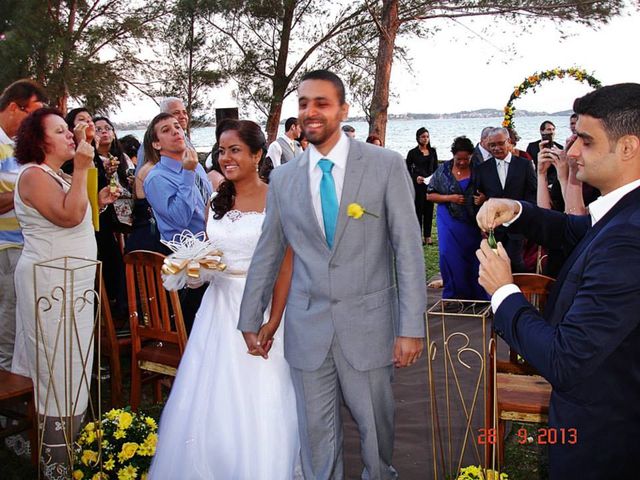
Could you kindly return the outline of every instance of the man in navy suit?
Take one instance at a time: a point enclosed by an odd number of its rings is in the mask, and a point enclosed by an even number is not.
[[[488,198],[506,198],[536,202],[537,180],[531,161],[523,158],[512,155],[509,131],[505,128],[493,128],[488,136],[487,144],[492,157],[485,162],[477,166],[475,172],[475,182],[477,191]],[[512,263],[512,271],[521,272],[526,271],[523,258],[523,250],[524,236],[512,233],[500,229],[495,232],[497,240],[502,241]]]
[[[640,422],[640,84],[628,83],[604,87],[576,100],[573,109],[578,114],[577,139],[567,153],[578,165],[577,178],[599,189],[604,195],[589,205],[589,215],[573,216],[509,200],[489,200],[478,213],[478,223],[483,230],[512,222],[508,229],[523,232],[540,244],[566,248],[571,254],[562,269],[542,315],[528,303],[513,282],[507,255],[500,245],[496,255],[484,240],[477,254],[480,261],[480,284],[491,294],[495,331],[542,374],[553,385],[548,424],[557,441],[549,447],[550,479],[590,479],[635,478],[640,450],[637,439]]]

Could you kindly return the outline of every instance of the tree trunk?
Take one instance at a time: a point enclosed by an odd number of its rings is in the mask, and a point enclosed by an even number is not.
[[[267,123],[267,140],[269,144],[277,138],[277,133],[285,94],[288,86],[291,80],[286,73],[293,18],[296,2],[295,0],[289,0],[284,3],[284,8],[282,26],[282,33],[280,39],[280,45],[274,71],[274,75],[272,81],[273,87],[272,96]]]
[[[399,28],[400,24],[398,16],[398,0],[383,0],[381,24],[382,29],[380,36],[376,64],[374,87],[370,109],[369,134],[374,134],[380,136],[384,145],[385,141],[387,120],[389,101],[389,88],[395,41]]]
[[[267,121],[266,127],[267,135],[267,145],[273,142],[277,138],[277,134],[282,110],[283,100],[283,93],[277,95],[274,90],[274,94],[270,106],[269,115]]]

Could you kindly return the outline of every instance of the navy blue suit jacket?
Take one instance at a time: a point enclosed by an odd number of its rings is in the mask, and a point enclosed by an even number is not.
[[[537,181],[533,166],[529,160],[516,156],[512,156],[503,190],[497,171],[496,160],[492,157],[476,167],[475,172],[476,189],[483,193],[489,198],[507,198],[519,200],[523,200],[534,203],[536,202]]]
[[[592,228],[590,216],[570,216],[523,203],[523,214],[510,228],[525,234],[538,243],[550,247],[567,247],[571,252],[549,297],[543,316],[518,293],[508,296],[495,313],[494,324],[496,331],[549,381],[553,388],[550,407],[549,423],[560,439],[560,429],[576,428],[577,440],[575,444],[558,444],[549,446],[550,474],[551,479],[599,479],[635,478],[640,451],[637,435],[640,428],[640,187],[626,195]]]

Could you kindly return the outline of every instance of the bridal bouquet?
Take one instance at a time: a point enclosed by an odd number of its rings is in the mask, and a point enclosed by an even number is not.
[[[146,479],[156,447],[157,439],[157,425],[155,420],[150,417],[134,413],[128,407],[123,409],[113,409],[106,413],[99,422],[90,422],[83,428],[75,445],[75,457],[72,478],[76,480],[121,480]]]
[[[206,239],[205,232],[194,234],[186,229],[180,234],[175,235],[172,241],[161,240],[173,253],[165,258],[162,270],[163,285],[168,290],[179,290],[186,286],[195,288],[210,280],[216,271],[223,271],[227,266],[220,261],[223,253],[214,248],[210,241]]]

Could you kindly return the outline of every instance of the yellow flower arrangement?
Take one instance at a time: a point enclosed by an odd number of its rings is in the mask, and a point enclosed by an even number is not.
[[[601,82],[584,70],[574,67],[563,69],[556,67],[556,68],[538,73],[537,72],[525,78],[523,82],[515,87],[509,99],[507,104],[504,108],[504,118],[502,124],[503,127],[514,127],[513,118],[515,114],[515,108],[513,105],[514,100],[521,97],[526,91],[530,89],[534,91],[544,81],[551,80],[557,78],[571,77],[580,82],[587,82],[592,88],[596,89],[601,87]]]
[[[456,478],[459,480],[508,480],[508,475],[505,473],[500,473],[500,475],[497,471],[490,469],[484,469],[480,467],[476,466],[469,466],[461,469],[459,474]]]
[[[378,218],[378,215],[372,213],[365,210],[360,204],[356,203],[352,203],[347,206],[347,216],[351,217],[355,219],[360,219],[363,215],[367,214],[372,216]]]
[[[151,462],[156,449],[157,439],[157,423],[153,418],[132,412],[129,408],[111,410],[104,415],[100,421],[88,423],[82,430],[75,445],[75,453],[74,470],[72,476],[74,480],[131,480],[146,479]]]

